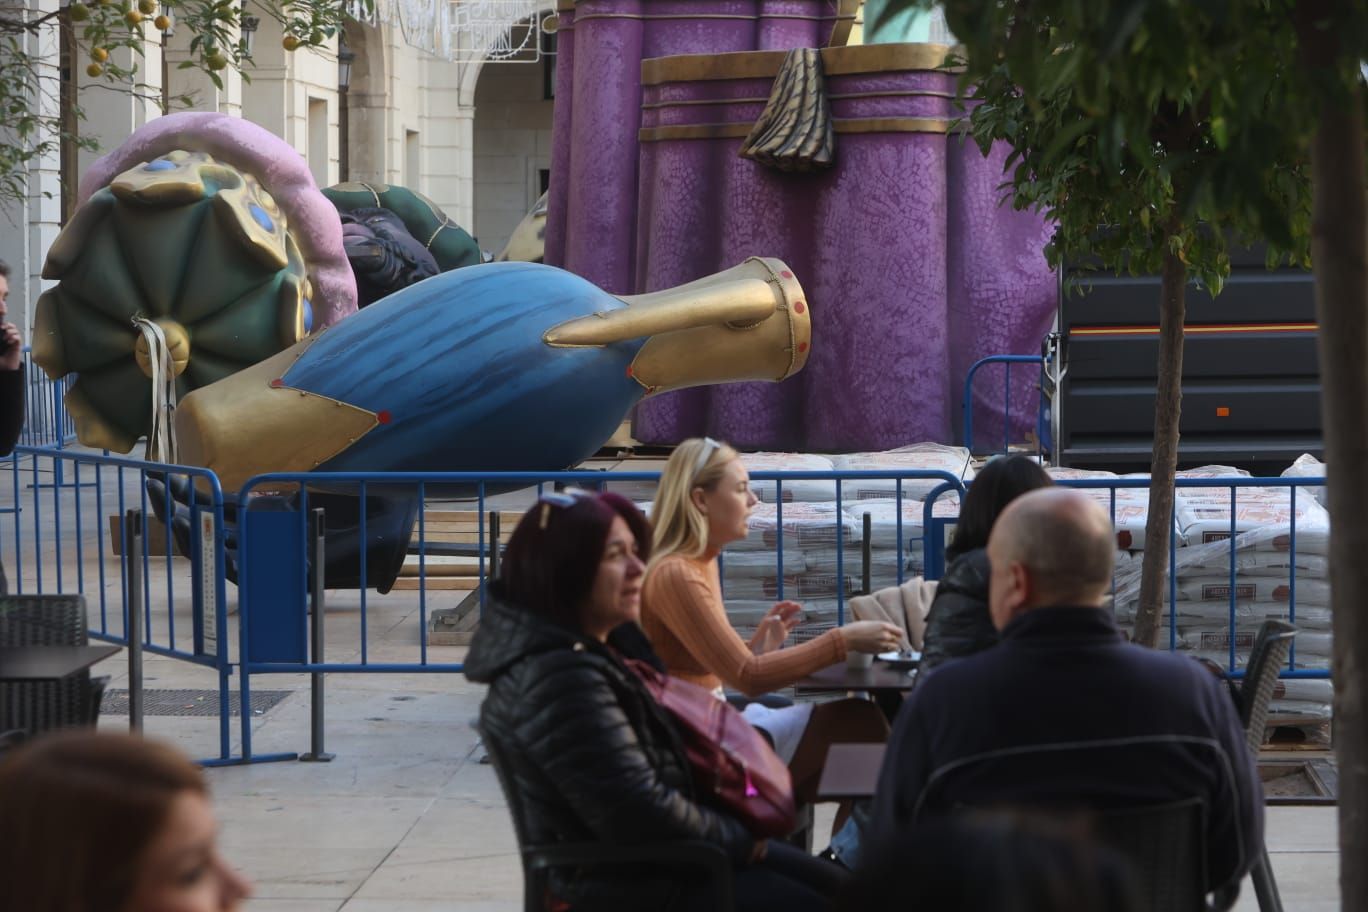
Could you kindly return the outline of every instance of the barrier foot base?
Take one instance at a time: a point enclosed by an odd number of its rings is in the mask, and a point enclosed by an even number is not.
[[[307,752],[298,756],[299,762],[329,762],[333,760],[336,755],[330,752]]]
[[[294,761],[299,759],[299,754],[292,752],[287,753],[263,754],[256,754],[250,757],[220,758],[213,758],[199,761],[200,765],[206,767],[223,767],[275,762]]]

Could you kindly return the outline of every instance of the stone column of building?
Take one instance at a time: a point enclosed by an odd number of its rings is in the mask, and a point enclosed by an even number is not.
[[[325,49],[288,51],[283,48],[283,28],[273,17],[262,15],[255,39],[251,79],[242,88],[242,115],[279,136],[307,159],[317,185],[326,186],[337,182],[339,157],[338,90],[338,68],[335,42]]]
[[[84,60],[73,61],[73,74],[76,78],[78,101],[86,116],[79,126],[80,136],[93,138],[99,144],[96,150],[81,150],[78,159],[78,173],[83,174],[96,159],[118,146],[134,131],[162,114],[162,56],[161,33],[149,28],[143,47],[143,53],[139,58],[130,48],[118,48],[110,51],[110,61],[126,69],[138,67],[131,87],[113,87],[102,78],[92,78],[86,73]]]
[[[243,81],[239,72],[230,67],[219,73],[224,88],[218,88],[203,70],[196,68],[179,69],[180,64],[193,58],[189,48],[194,35],[189,28],[174,23],[171,32],[165,36],[162,51],[166,60],[165,96],[169,103],[168,113],[178,110],[212,111],[241,117]],[[264,18],[256,11],[258,18]]]
[[[387,76],[395,49],[392,40],[393,29],[388,26],[373,26],[352,22],[346,26],[347,45],[355,55],[347,94],[349,117],[348,139],[349,179],[356,182],[385,183],[391,179],[389,160],[389,138],[393,118],[393,103]]]
[[[60,230],[62,214],[61,157],[55,144],[49,152],[31,160],[28,165],[26,195],[24,199],[0,202],[0,256],[10,267],[8,307],[8,320],[20,327],[27,344],[32,320],[32,307],[45,286],[40,277],[46,251]],[[28,54],[38,62],[39,76],[43,89],[34,100],[40,115],[55,118],[60,112],[60,35],[56,26],[22,38]],[[30,0],[29,15],[35,19],[58,9],[58,0]],[[16,141],[6,136],[0,123],[0,142]]]

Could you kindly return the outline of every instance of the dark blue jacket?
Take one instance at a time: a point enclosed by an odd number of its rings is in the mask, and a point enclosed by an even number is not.
[[[1055,607],[1032,610],[1007,624],[996,647],[942,666],[920,683],[898,713],[881,773],[869,836],[874,841],[889,840],[919,816],[966,805],[1107,808],[1163,803],[1196,796],[1207,803],[1208,888],[1214,889],[1245,875],[1262,844],[1263,798],[1255,761],[1245,742],[1236,709],[1225,684],[1193,660],[1125,643],[1108,610],[1094,608]]]

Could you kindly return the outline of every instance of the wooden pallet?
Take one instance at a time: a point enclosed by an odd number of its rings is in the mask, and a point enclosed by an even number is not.
[[[422,587],[421,578],[425,574],[427,590],[468,591],[478,588],[482,564],[477,555],[424,554],[420,562],[418,535],[421,530],[415,525],[414,539],[410,544],[410,551],[393,588],[400,591],[416,591]],[[479,513],[474,511],[431,510],[426,512],[421,529],[422,541],[432,546],[453,545],[478,546],[481,542]],[[500,544],[506,544],[522,514],[514,511],[502,511],[498,513],[500,524]],[[487,556],[482,563],[487,572],[489,561]],[[489,545],[487,526],[484,544]]]
[[[154,513],[148,512],[145,518],[145,540],[149,557],[166,557],[167,529]],[[123,524],[123,516],[116,514],[107,517],[109,526],[109,544],[111,556],[122,556]],[[173,535],[170,540],[173,555],[180,557],[186,556]]]

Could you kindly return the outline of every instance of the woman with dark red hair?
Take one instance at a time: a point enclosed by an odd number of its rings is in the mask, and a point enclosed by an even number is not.
[[[626,499],[610,493],[567,492],[544,495],[515,528],[465,664],[467,678],[491,685],[481,708],[480,726],[486,742],[503,761],[507,800],[526,827],[522,837],[535,844],[598,841],[626,846],[696,839],[717,844],[732,858],[737,910],[824,910],[841,883],[842,871],[789,845],[756,838],[734,817],[701,801],[673,721],[622,660],[633,657],[660,666],[637,624],[645,559],[649,557],[651,531],[643,515]],[[710,896],[684,872],[638,865],[624,868],[554,871],[549,899],[575,910],[703,910]]]

